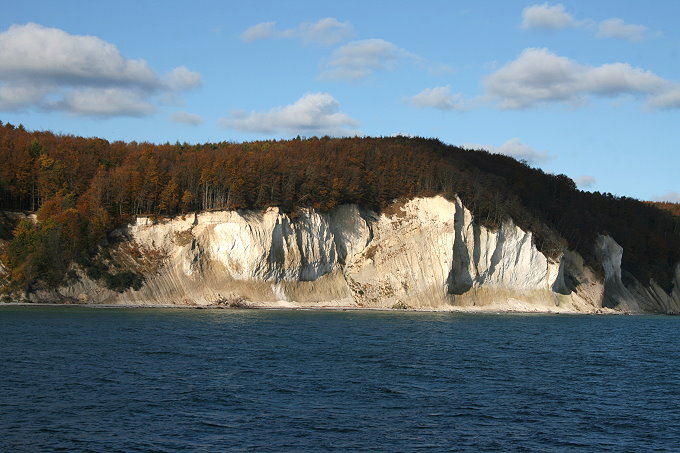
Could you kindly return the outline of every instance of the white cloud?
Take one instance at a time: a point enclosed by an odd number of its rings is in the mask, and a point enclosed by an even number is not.
[[[650,106],[657,108],[669,108],[667,109],[676,108],[680,108],[680,86],[676,86],[676,87],[660,93],[651,97],[649,101]]]
[[[442,86],[438,87],[430,88],[424,90],[409,99],[411,103],[419,107],[430,107],[442,110],[446,110],[450,111],[455,110],[464,110],[465,107],[462,95],[457,93],[455,94],[451,92],[450,86]]]
[[[654,196],[654,201],[664,202],[679,203],[680,203],[680,193],[672,191],[671,191],[667,193],[666,194],[655,197]]]
[[[276,34],[276,22],[264,22],[252,26],[245,30],[240,36],[241,39],[246,42],[250,42],[261,39],[266,39],[272,37]]]
[[[527,6],[522,12],[522,22],[520,26],[523,29],[535,29],[553,31],[576,27],[587,30],[597,30],[596,36],[600,38],[609,38],[626,39],[632,41],[640,41],[646,38],[650,31],[644,25],[634,24],[628,24],[619,18],[611,18],[603,20],[599,24],[591,19],[577,20],[568,12],[562,4],[551,5],[547,3]]]
[[[638,24],[626,24],[621,18],[611,18],[603,21],[599,24],[597,36],[603,38],[610,38],[627,39],[631,41],[642,41],[646,36],[648,31],[646,27]]]
[[[155,87],[159,82],[158,77],[145,61],[127,59],[123,57],[115,46],[96,37],[72,35],[55,28],[49,28],[33,23],[23,25],[12,25],[7,31],[0,33],[0,76],[4,80],[21,80],[29,78],[35,81],[46,81],[62,84],[102,84],[111,83]]]
[[[395,68],[398,62],[405,59],[419,60],[419,58],[405,50],[398,47],[392,43],[381,39],[368,39],[351,42],[335,50],[321,75],[325,78],[336,79],[356,80],[365,78],[377,71],[391,70]]]
[[[566,102],[576,105],[580,103],[588,96],[602,96],[613,97],[623,95],[633,95],[646,97],[651,107],[675,107],[680,87],[677,83],[663,79],[651,72],[622,63],[605,64],[597,67],[583,65],[564,57],[558,56],[546,49],[530,48],[524,50],[517,59],[508,63],[485,79],[484,84],[488,94],[500,101],[500,106],[505,109],[520,109],[547,102]]]
[[[173,113],[170,119],[174,122],[177,123],[195,126],[203,123],[203,118],[199,115],[187,112],[181,111]]]
[[[650,72],[639,68],[633,67],[626,63],[616,63],[612,64],[606,64],[596,67],[588,67],[582,75],[583,90],[598,94],[610,96],[614,96],[627,93],[653,93],[664,90],[668,82]]]
[[[526,160],[527,162],[534,163],[544,162],[552,158],[548,151],[539,151],[524,143],[523,144],[519,138],[511,138],[498,147],[495,152],[513,157],[520,160]]]
[[[13,25],[0,34],[0,109],[15,110],[30,108],[47,109],[62,108],[78,114],[117,115],[138,115],[151,112],[152,97],[160,93],[190,89],[200,84],[200,75],[183,67],[176,68],[164,77],[159,76],[144,60],[125,58],[115,46],[93,36],[72,35],[62,30],[31,23],[24,25]],[[95,107],[88,104],[95,98],[112,100],[112,105]],[[113,99],[111,93],[120,93],[123,98]],[[120,111],[115,111],[114,106],[119,106]]]
[[[341,22],[333,18],[324,18],[314,23],[302,23],[293,28],[282,30],[277,30],[276,26],[276,22],[263,22],[250,27],[241,34],[241,39],[246,42],[250,42],[261,39],[276,38],[295,38],[299,39],[306,44],[314,44],[326,46],[330,46],[347,39],[351,37],[354,33],[352,25],[348,22]]]
[[[173,91],[180,91],[193,89],[199,87],[202,83],[200,74],[190,70],[184,66],[181,66],[174,69],[166,75],[165,80],[166,85]]]
[[[315,23],[305,23],[301,24],[292,32],[293,36],[299,36],[305,43],[312,44],[321,44],[326,46],[330,46],[350,38],[354,33],[352,25],[348,22],[340,22],[333,18],[324,18]]]
[[[567,12],[562,4],[551,5],[546,3],[539,5],[533,5],[525,8],[522,12],[522,21],[521,28],[526,29],[559,30],[576,26],[577,24],[572,15]]]
[[[513,109],[522,108],[541,101],[556,101],[571,100],[579,95],[579,75],[582,71],[581,66],[566,58],[557,56],[546,49],[538,49],[530,48],[523,51],[518,59],[507,64],[486,78],[484,82],[487,91],[492,95],[500,99],[502,108]]]
[[[31,86],[27,84],[9,82],[4,84],[0,85],[0,110],[10,111],[14,110],[18,110],[28,105],[39,103],[54,87],[44,85],[41,87]]]
[[[512,157],[519,160],[523,160],[529,163],[537,163],[546,162],[554,157],[547,151],[540,151],[524,143],[518,138],[511,138],[499,146],[472,144],[463,144],[462,147],[469,149],[478,149],[487,150],[493,153],[502,154]]]
[[[311,135],[357,135],[358,122],[340,111],[340,104],[334,97],[327,93],[307,93],[295,102],[287,106],[274,108],[266,112],[233,112],[229,118],[223,118],[219,121],[223,127],[244,131],[267,134],[282,133]]]
[[[595,185],[596,183],[596,179],[591,176],[586,175],[575,178],[574,181],[578,187],[583,188],[589,188]]]
[[[118,116],[122,115],[129,116],[144,116],[154,111],[155,107],[144,99],[144,95],[134,90],[122,88],[86,88],[67,92],[61,100],[51,103],[50,107],[56,110],[61,110],[78,115],[83,115],[107,117]]]

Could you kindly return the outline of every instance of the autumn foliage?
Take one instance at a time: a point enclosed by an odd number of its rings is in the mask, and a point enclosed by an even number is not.
[[[127,143],[33,131],[0,122],[0,211],[37,211],[39,222],[21,221],[6,238],[11,240],[7,258],[14,282],[27,289],[41,282],[53,285],[68,279],[69,262],[88,263],[105,241],[108,232],[138,215],[167,216],[205,210],[232,209],[261,209],[275,205],[294,216],[298,207],[311,207],[325,212],[341,204],[354,203],[379,212],[398,198],[440,194],[450,199],[458,195],[483,226],[496,227],[509,217],[523,229],[533,231],[538,248],[554,257],[566,248],[577,250],[597,269],[593,246],[597,234],[607,233],[625,248],[623,268],[645,283],[652,278],[669,289],[674,265],[680,261],[680,222],[668,212],[633,199],[579,191],[571,179],[563,175],[548,174],[506,156],[448,146],[435,139],[398,137],[380,138],[318,138],[242,143],[173,144]]]
[[[680,217],[680,203],[666,202],[648,202],[648,204],[652,205],[669,212],[675,216]]]

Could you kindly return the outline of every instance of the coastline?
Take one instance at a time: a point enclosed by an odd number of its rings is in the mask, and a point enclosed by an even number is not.
[[[158,309],[211,310],[242,310],[295,311],[356,311],[402,313],[410,312],[415,313],[451,313],[474,314],[539,314],[562,315],[621,315],[650,314],[654,313],[639,313],[603,308],[592,312],[557,310],[540,310],[502,309],[491,307],[486,308],[478,306],[463,307],[453,306],[442,309],[430,308],[401,308],[341,306],[288,306],[266,305],[229,306],[221,305],[151,304],[104,304],[82,303],[41,303],[19,302],[0,303],[0,307],[55,307],[78,308],[107,309]],[[668,313],[672,316],[676,314]]]

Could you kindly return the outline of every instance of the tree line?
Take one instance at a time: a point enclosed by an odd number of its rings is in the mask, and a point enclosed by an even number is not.
[[[140,215],[171,216],[206,210],[263,209],[274,205],[295,217],[297,208],[309,207],[326,212],[342,204],[353,203],[379,212],[396,199],[439,194],[451,199],[458,195],[480,223],[493,229],[509,218],[524,229],[533,231],[538,249],[555,258],[565,247],[580,252],[591,266],[598,268],[593,246],[597,234],[609,234],[625,249],[623,268],[645,283],[652,277],[665,288],[670,289],[673,267],[680,259],[680,221],[669,212],[631,198],[579,191],[567,176],[549,174],[506,156],[447,145],[436,139],[402,137],[368,138],[318,138],[259,141],[246,143],[162,144],[123,142],[56,134],[46,131],[28,131],[23,127],[0,123],[0,211],[27,211],[37,213],[38,223],[25,221],[13,226],[0,216],[0,237],[8,241],[3,258],[10,268],[12,284],[27,291],[43,285],[58,285],[70,278],[69,263],[76,262],[93,270],[95,255],[105,247],[108,232]]]

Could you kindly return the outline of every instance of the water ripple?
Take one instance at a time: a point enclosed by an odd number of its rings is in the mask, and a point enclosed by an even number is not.
[[[438,313],[385,313],[206,310],[109,310],[1,307],[0,312],[0,451],[182,452],[187,451],[459,451],[489,452],[680,451],[680,335],[680,318],[644,316],[626,317],[444,314]]]

